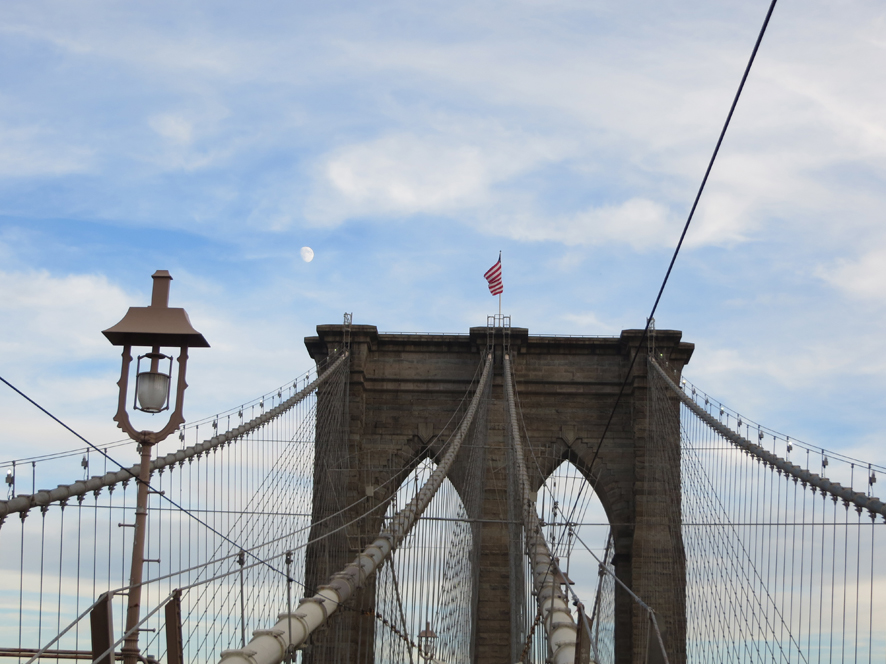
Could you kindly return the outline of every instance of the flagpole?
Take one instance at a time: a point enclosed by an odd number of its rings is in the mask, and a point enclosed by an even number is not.
[[[483,276],[487,280],[489,290],[493,295],[498,294],[498,316],[492,316],[500,321],[502,316],[502,298],[503,286],[501,276],[501,250],[497,263],[490,268]]]
[[[501,321],[501,307],[502,293],[500,292],[498,297],[499,301],[499,318]],[[501,263],[501,257],[502,253],[500,249],[498,262]]]

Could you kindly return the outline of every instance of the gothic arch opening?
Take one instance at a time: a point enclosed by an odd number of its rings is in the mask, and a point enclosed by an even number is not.
[[[569,460],[563,459],[537,491],[537,510],[543,523],[545,537],[568,583],[563,585],[571,599],[581,598],[590,633],[594,660],[599,663],[614,661],[614,581],[611,576],[600,572],[601,563],[611,570],[613,553],[612,524],[603,503],[584,472]],[[574,619],[580,620],[578,607],[572,603]]]
[[[375,661],[380,663],[412,661],[423,661],[427,654],[447,663],[470,662],[473,643],[477,558],[475,526],[470,523],[462,498],[450,480],[445,478],[429,505],[409,534],[380,569],[376,582]],[[415,496],[437,467],[430,458],[423,458],[400,486],[384,515],[385,524]]]

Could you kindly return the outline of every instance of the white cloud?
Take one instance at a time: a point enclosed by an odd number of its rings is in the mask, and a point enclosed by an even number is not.
[[[22,3],[15,7],[4,7],[4,21],[0,31],[11,37],[23,37],[31,41],[44,43],[75,57],[88,56],[92,58],[126,63],[148,71],[163,70],[219,76],[238,72],[245,73],[244,52],[248,45],[242,42],[239,48],[230,48],[202,31],[199,25],[172,21],[155,22],[157,11],[145,16],[138,7],[113,6],[107,2],[97,1],[73,7],[51,2],[38,5]],[[260,51],[263,44],[256,40],[252,45]],[[178,29],[178,25],[187,25],[189,29],[184,31]]]
[[[192,142],[193,134],[193,124],[189,121],[180,115],[168,113],[153,116],[149,120],[149,126],[159,135],[171,141],[186,145]]]
[[[0,126],[0,177],[17,178],[66,175],[87,172],[93,165],[93,151],[89,148],[71,143],[65,138],[60,137],[56,131],[38,126]]]
[[[840,259],[830,266],[817,268],[816,274],[837,288],[855,297],[863,299],[878,300],[882,303],[886,300],[886,247],[878,247],[853,260],[845,259]]]
[[[427,213],[438,214],[469,208],[485,207],[493,197],[494,186],[555,158],[563,149],[554,143],[529,136],[517,136],[495,128],[479,127],[461,128],[451,132],[399,133],[348,146],[322,158],[319,170],[320,189],[309,203],[308,216],[315,223],[336,224],[352,216],[405,215]]]
[[[221,165],[235,155],[243,152],[257,139],[254,132],[243,132],[233,137],[225,130],[231,113],[227,106],[217,100],[198,97],[179,109],[155,114],[147,118],[148,126],[161,141],[140,141],[133,145],[133,156],[140,161],[155,164],[161,171],[196,171]]]
[[[385,218],[424,214],[449,214],[490,234],[525,241],[554,241],[569,245],[596,245],[622,242],[638,250],[671,245],[676,239],[674,221],[664,205],[638,196],[616,204],[591,207],[572,214],[545,214],[538,202],[511,183],[513,179],[564,160],[574,150],[562,140],[522,136],[500,130],[494,133],[484,126],[467,131],[462,127],[453,135],[427,134],[395,134],[344,148],[323,158],[320,168],[321,187],[309,203],[308,215],[315,223],[334,225],[353,217]]]
[[[164,170],[195,171],[258,159],[264,165],[276,149],[293,157],[273,178],[248,184],[251,200],[233,177],[211,203],[213,215],[280,231],[300,222],[302,210],[313,224],[333,226],[356,217],[384,218],[442,214],[476,226],[501,215],[514,219],[511,237],[581,243],[622,242],[626,239],[607,230],[607,218],[634,232],[627,243],[640,249],[674,242],[665,219],[685,217],[760,19],[748,8],[706,7],[697,25],[653,6],[614,12],[602,7],[517,3],[508,16],[482,2],[453,18],[436,14],[436,22],[462,37],[453,40],[432,29],[418,34],[375,23],[373,15],[356,12],[334,22],[323,12],[304,17],[299,40],[286,38],[245,16],[196,11],[182,23],[150,20],[139,10],[95,2],[73,11],[59,4],[51,13],[20,5],[6,11],[6,34],[54,45],[72,62],[109,69],[156,90],[158,99],[177,98],[171,110],[149,113],[148,125],[163,140],[142,145],[138,132],[108,140],[103,127],[82,128],[104,163],[123,157]],[[687,242],[689,246],[730,245],[766,237],[766,222],[787,207],[809,210],[802,225],[825,227],[833,214],[852,207],[855,226],[874,226],[880,196],[841,196],[832,190],[833,170],[853,161],[884,175],[883,93],[865,81],[886,59],[868,8],[855,4],[822,32],[821,21],[783,16],[779,34],[765,42]],[[56,139],[30,143],[3,163],[32,163],[33,172],[78,172],[89,159]],[[537,188],[566,173],[578,188],[618,190],[601,201],[579,200],[566,212]],[[321,140],[305,154],[301,143],[279,145],[267,138],[295,125],[307,131],[293,134],[349,136],[352,144],[337,148]],[[313,192],[283,184],[302,168],[301,158],[314,159]],[[305,105],[316,90],[333,90],[335,113]],[[587,21],[605,22],[613,29],[586,39]],[[271,100],[259,111],[242,107],[253,93]],[[191,210],[178,209],[169,218],[192,220]],[[243,91],[244,80],[274,88]],[[838,49],[817,48],[821,41],[847,44]],[[643,19],[629,32],[622,31],[642,11]],[[232,30],[218,28],[227,19],[241,22]],[[311,30],[321,23],[328,30],[321,39]],[[113,209],[103,216],[126,217],[125,210]],[[801,225],[787,214],[785,225]]]
[[[746,43],[737,31],[679,29],[681,39],[654,38],[642,50],[625,35],[610,33],[596,40],[573,41],[574,33],[561,25],[556,43],[536,28],[526,34],[526,15],[507,17],[485,40],[352,40],[342,48],[353,66],[369,75],[406,77],[416,89],[443,90],[451,97],[466,97],[494,108],[520,109],[508,116],[515,126],[534,126],[547,141],[569,141],[574,149],[511,174],[500,172],[494,199],[478,170],[470,178],[472,161],[463,161],[470,188],[442,167],[436,174],[452,186],[469,218],[488,219],[490,209],[556,221],[519,224],[521,239],[573,241],[584,217],[600,218],[596,213],[552,214],[536,192],[517,187],[515,191],[503,191],[515,176],[530,171],[546,182],[550,175],[540,169],[551,163],[573,173],[585,171],[591,189],[603,181],[634,190],[621,198],[626,213],[633,199],[647,199],[685,219],[740,76],[759,18],[743,10],[740,17],[748,34]],[[883,92],[865,82],[886,60],[886,52],[871,39],[862,7],[853,5],[854,19],[843,16],[822,34],[821,23],[807,21],[767,38],[730,129],[687,242],[688,246],[729,245],[770,237],[768,224],[775,215],[782,224],[830,243],[832,239],[813,230],[830,226],[834,216],[851,210],[854,226],[871,227],[879,224],[879,200],[835,187],[834,173],[859,166],[878,179],[886,173],[883,157],[886,126],[881,117]],[[392,177],[384,198],[421,199],[426,206],[402,206],[404,210],[446,209],[446,187],[436,186],[439,198],[401,177]],[[632,238],[632,246],[655,246],[662,228],[657,218],[647,216],[640,238]],[[818,47],[822,38],[829,44],[850,44],[833,51]],[[483,24],[488,17],[478,10],[468,20]],[[597,238],[620,241],[618,234],[596,234]],[[536,125],[539,115],[548,121]]]
[[[114,407],[120,352],[112,348],[100,332],[119,321],[133,301],[132,297],[100,275],[81,274],[54,276],[46,271],[0,272],[0,373],[32,398],[89,438],[102,442],[119,437],[110,419]],[[0,396],[0,415],[6,426],[6,435],[0,450],[3,458],[12,458],[79,447],[80,442],[3,385],[3,392]],[[105,411],[108,417],[95,417]]]
[[[328,162],[326,169],[327,177],[334,188],[355,206],[387,212],[392,211],[403,214],[451,209],[476,199],[484,193],[493,176],[480,150],[473,146],[448,146],[443,143],[419,142],[407,137],[393,137],[355,147]]]
[[[99,333],[120,320],[132,303],[132,298],[101,275],[78,274],[57,277],[44,270],[31,272],[0,272],[0,354],[6,362],[47,364],[60,362],[76,362],[106,355],[108,341]]]
[[[675,226],[665,207],[652,201],[640,198],[633,198],[622,203],[591,208],[569,216],[521,216],[517,214],[508,218],[500,218],[496,223],[484,225],[487,232],[523,241],[557,241],[569,246],[582,245],[599,245],[613,243],[626,244],[639,251],[655,247],[672,245],[676,238]]]

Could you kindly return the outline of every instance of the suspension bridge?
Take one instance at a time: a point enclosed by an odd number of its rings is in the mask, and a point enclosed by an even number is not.
[[[874,493],[885,468],[796,440],[738,414],[682,377],[694,349],[675,331],[626,330],[617,337],[536,337],[499,315],[466,334],[384,334],[346,318],[344,325],[324,325],[305,343],[317,368],[253,400],[190,424],[152,451],[140,619],[133,627],[125,622],[137,476],[131,441],[3,463],[9,495],[0,504],[1,598],[0,661],[58,661],[258,664],[301,663],[483,663],[886,662],[886,506]],[[127,638],[137,643],[137,651],[120,654]]]

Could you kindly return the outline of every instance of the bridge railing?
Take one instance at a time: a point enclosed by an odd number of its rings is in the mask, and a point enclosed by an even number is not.
[[[16,498],[51,491],[43,488],[58,483],[72,484],[76,481],[87,481],[92,477],[100,477],[119,469],[108,458],[130,458],[134,443],[129,437],[109,442],[96,445],[98,450],[85,446],[59,452],[4,461],[0,461],[0,473],[3,477],[5,485],[0,493],[6,500],[0,500],[0,527],[5,516],[15,510],[4,509],[3,504]],[[173,434],[163,447],[177,444],[182,448],[195,445],[250,421],[274,409],[303,391],[318,378],[318,367],[313,367],[291,381],[239,405],[202,418],[190,421]],[[319,366],[321,374],[325,367]]]
[[[341,393],[347,377],[348,357],[345,352],[333,358],[320,375],[288,394],[282,389],[255,401],[255,415],[250,407],[233,410],[232,426],[226,430],[227,418],[210,420],[224,425],[204,427],[212,437],[153,459],[142,599],[144,628],[142,653],[165,659],[167,654],[165,606],[177,588],[186,659],[192,662],[211,660],[220,650],[243,642],[247,631],[276,615],[285,605],[287,578],[304,578],[305,549],[310,530],[315,431],[343,408]],[[115,638],[122,637],[135,502],[137,466],[0,502],[0,509],[7,518],[0,535],[0,640],[5,646],[0,655],[26,661],[69,625],[66,633],[47,650],[46,657],[92,657],[88,610],[101,595],[108,597],[105,613]],[[318,394],[330,396],[327,407],[318,407]]]
[[[710,397],[699,398],[700,391],[682,388],[667,369],[650,360],[650,407],[662,413],[680,412],[680,419],[658,418],[680,428],[660,435],[682,439],[677,455],[662,466],[678,468],[682,497],[679,515],[686,571],[687,661],[869,662],[886,659],[886,635],[880,626],[886,592],[886,574],[879,563],[886,540],[883,503],[868,491],[858,491],[789,461],[762,445],[767,435],[748,438],[745,418],[740,433],[725,425],[726,418]]]
[[[821,477],[826,477],[855,492],[862,492],[872,497],[876,490],[877,479],[886,476],[886,466],[856,458],[841,452],[812,445],[754,421],[719,401],[685,378],[680,378],[679,387],[699,408],[740,437],[754,444],[787,462],[795,463],[805,469],[816,472]]]
[[[688,381],[682,380],[682,390],[658,363],[651,359],[651,365],[661,378],[690,410],[701,420],[729,442],[777,471],[818,489],[838,499],[851,503],[857,507],[886,518],[886,504],[872,494],[877,470],[884,472],[886,468],[823,449],[810,446],[743,418],[706,395],[704,407],[699,402],[702,394],[693,386],[687,390]],[[806,467],[791,462],[789,458],[794,446],[806,451],[807,460],[814,449],[820,454],[821,474],[813,472]],[[826,475],[833,475],[834,465],[841,466],[848,487]],[[780,456],[777,451],[771,451],[763,444],[771,437],[774,449],[782,440],[785,456]],[[860,481],[866,487],[864,492],[853,489],[853,482]],[[733,413],[733,427],[729,426],[730,414]],[[743,426],[748,437],[741,434]]]

